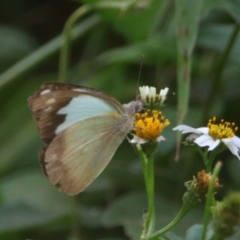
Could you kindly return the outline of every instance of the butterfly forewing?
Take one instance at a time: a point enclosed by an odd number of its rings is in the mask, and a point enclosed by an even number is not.
[[[49,144],[56,135],[56,130],[62,130],[73,123],[86,118],[96,115],[113,111],[123,112],[125,111],[121,104],[113,98],[108,95],[94,89],[88,88],[83,87],[75,85],[63,83],[45,83],[41,88],[41,90],[29,98],[29,104],[32,111],[35,119],[37,123],[38,129],[41,137],[45,143]]]

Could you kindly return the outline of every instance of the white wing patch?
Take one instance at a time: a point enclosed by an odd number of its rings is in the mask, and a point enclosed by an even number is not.
[[[51,92],[50,89],[45,89],[47,90],[43,90],[40,94],[40,95],[44,95]]]
[[[58,134],[67,128],[71,125],[77,122],[85,119],[88,118],[112,112],[116,112],[117,109],[106,101],[102,99],[87,95],[80,95],[80,96],[73,98],[68,105],[60,109],[60,110],[56,113],[62,115],[60,114],[66,115],[65,121],[61,124],[59,125],[55,131],[56,134]]]

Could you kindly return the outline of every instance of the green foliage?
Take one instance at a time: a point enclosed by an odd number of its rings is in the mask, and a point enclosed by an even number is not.
[[[153,85],[159,89],[168,86],[175,95],[169,96],[162,111],[172,124],[163,134],[167,141],[161,143],[155,157],[156,209],[156,225],[159,229],[169,223],[179,210],[185,182],[191,179],[194,174],[204,168],[197,156],[182,146],[180,160],[175,163],[175,134],[170,129],[176,126],[177,105],[187,111],[184,123],[197,127],[206,125],[208,118],[214,116],[235,122],[240,127],[239,103],[240,99],[239,74],[240,52],[239,25],[240,0],[187,1],[157,0],[143,0],[141,5],[130,4],[130,8],[112,7],[98,7],[94,5],[106,2],[97,0],[71,1],[36,1],[25,0],[21,2],[4,0],[0,2],[1,23],[0,28],[0,190],[0,239],[18,240],[25,239],[63,240],[68,239],[109,240],[138,239],[142,229],[142,217],[147,205],[143,175],[140,161],[133,149],[127,142],[121,145],[110,164],[96,181],[85,191],[73,199],[60,193],[45,177],[38,162],[38,152],[44,145],[39,138],[36,127],[27,104],[28,97],[38,90],[43,82],[58,81],[58,72],[59,52],[63,38],[61,32],[68,17],[81,5],[91,6],[91,11],[76,23],[73,28],[69,70],[67,74],[67,82],[96,88],[114,96],[122,103],[135,99],[136,95],[138,73],[142,55],[145,57],[139,85]],[[169,233],[158,239],[189,240],[201,239],[202,225],[192,225],[202,221],[202,212],[196,210],[184,219]],[[224,153],[220,155],[223,165],[219,178],[223,188],[218,196],[220,200],[228,190],[239,190],[239,162],[232,156]],[[186,69],[189,70],[187,85],[183,87],[180,82],[177,87],[177,76],[184,76]],[[180,28],[188,26],[190,35],[180,38],[176,33]],[[129,4],[129,0],[119,2]],[[208,230],[209,237],[212,231]]]

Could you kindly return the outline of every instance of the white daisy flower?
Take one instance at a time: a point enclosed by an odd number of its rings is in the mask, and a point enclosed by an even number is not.
[[[160,102],[161,105],[166,99],[169,88],[166,87],[166,88],[160,90],[159,94],[156,93],[156,89],[155,87],[143,86],[139,88],[141,99],[141,100],[147,103],[151,103]]]
[[[141,95],[141,99],[144,101],[146,101],[147,98],[150,98],[155,99],[156,95],[156,89],[155,87],[143,86],[141,87],[139,87],[140,95]]]
[[[227,148],[231,151],[233,155],[237,156],[240,161],[240,138],[236,136],[235,137],[235,133],[238,129],[239,128],[235,126],[235,123],[226,122],[222,119],[219,124],[216,124],[216,117],[213,117],[213,118],[209,120],[207,127],[195,128],[185,125],[180,125],[174,128],[173,129],[173,130],[177,130],[182,132],[183,134],[188,133],[194,133],[199,135],[194,141],[197,145],[201,147],[205,147],[208,146],[208,151],[211,151],[215,149],[221,142],[226,145]]]

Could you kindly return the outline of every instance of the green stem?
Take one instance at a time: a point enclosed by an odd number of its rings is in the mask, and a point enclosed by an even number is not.
[[[67,72],[69,61],[69,54],[71,35],[71,31],[74,24],[83,16],[90,11],[90,8],[86,5],[84,5],[76,10],[69,18],[66,23],[64,27],[63,34],[63,38],[64,36],[63,44],[60,53],[59,72],[59,81],[63,81],[62,82],[66,81],[67,76]]]
[[[155,214],[154,197],[154,164],[152,156],[148,156],[148,183],[147,183],[149,191],[149,199],[148,207],[149,223],[148,228],[147,235],[151,234],[154,229],[155,219]]]
[[[215,158],[215,156],[216,156],[218,152],[217,149],[214,151],[213,151],[209,154],[209,158],[206,165],[206,169],[207,173],[211,173],[212,172],[212,168],[213,162]]]
[[[214,194],[214,187],[217,176],[220,170],[222,165],[221,162],[217,162],[217,163],[213,171],[213,172],[210,183],[208,189],[207,198],[204,215],[203,226],[203,230],[201,240],[205,240],[206,239],[207,229],[208,224],[210,216],[210,209],[215,203]]]
[[[148,211],[145,217],[144,218],[144,228],[142,234],[141,239],[145,239],[145,237],[149,235],[153,230],[154,229],[155,217],[154,197],[154,167],[153,158],[150,156],[148,156],[143,152],[140,144],[137,144],[136,147],[141,160],[143,169],[145,184],[146,184],[146,188],[148,200]]]
[[[18,79],[16,78],[22,77],[31,70],[37,67],[44,62],[58,51],[61,46],[63,39],[62,35],[60,35],[55,38],[36,50],[15,64],[8,69],[0,75],[0,87],[12,81]],[[73,28],[72,33],[72,39],[74,40],[85,34],[85,33],[93,27],[100,23],[101,21],[99,17],[95,15],[89,17],[85,20]]]
[[[150,235],[149,237],[145,238],[145,240],[152,240],[156,238],[157,237],[158,237],[167,232],[177,224],[191,209],[191,207],[189,207],[189,206],[185,204],[174,219],[166,226],[160,230]]]
[[[135,5],[140,1],[138,0],[130,0],[123,2],[125,1],[113,1],[109,0],[111,1],[104,1],[90,5],[94,8],[97,9],[103,9],[107,8],[110,9],[117,9],[126,11],[127,10],[131,7]]]
[[[71,234],[74,239],[81,239],[80,234],[80,228],[79,230],[81,220],[79,215],[78,202],[76,197],[72,197],[70,198],[71,214]]]
[[[204,162],[206,167],[206,171],[207,173],[211,173],[212,169],[212,164],[214,159],[213,158],[212,159],[210,155],[211,155],[210,153],[209,157],[208,159],[207,154],[205,159],[204,157]]]
[[[55,53],[61,48],[60,59],[60,69],[61,73],[59,73],[59,79],[64,81],[66,74],[68,58],[68,52],[69,44],[64,41],[66,40],[65,36],[60,35],[47,43],[29,55],[12,66],[0,75],[0,87],[12,81],[18,79],[16,78],[21,77],[32,69],[38,66]],[[97,15],[93,15],[88,18],[76,26],[72,31],[71,40],[75,40],[81,36],[86,32],[101,22],[101,19]],[[119,3],[115,2],[115,6],[112,2],[109,2],[109,5],[114,5],[108,7],[117,8],[123,7],[123,3]],[[107,3],[95,7],[103,8],[107,7]],[[132,2],[127,5],[133,4]]]
[[[212,161],[214,161],[209,157],[208,159],[208,153],[209,153],[207,149],[202,150],[202,149],[197,146],[195,148],[198,153],[200,154],[203,159],[204,165],[205,163],[206,172],[209,173],[211,172]]]
[[[60,50],[59,71],[59,81],[64,82],[66,81],[67,77],[67,73],[69,62],[70,51],[71,33],[72,28],[75,23],[86,14],[92,10],[95,9],[104,9],[109,8],[114,9],[118,9],[122,10],[123,9],[127,9],[138,2],[138,0],[132,0],[125,3],[124,3],[120,1],[118,2],[104,1],[101,3],[94,4],[90,5],[84,5],[77,9],[68,19],[64,27],[63,32],[64,39],[62,45],[61,52]]]
[[[220,143],[219,146],[212,151],[210,151],[208,158],[209,159],[206,159],[206,170],[209,174],[211,172],[213,163],[216,156],[227,148],[226,147],[223,143]],[[207,158],[207,155],[206,156]]]

